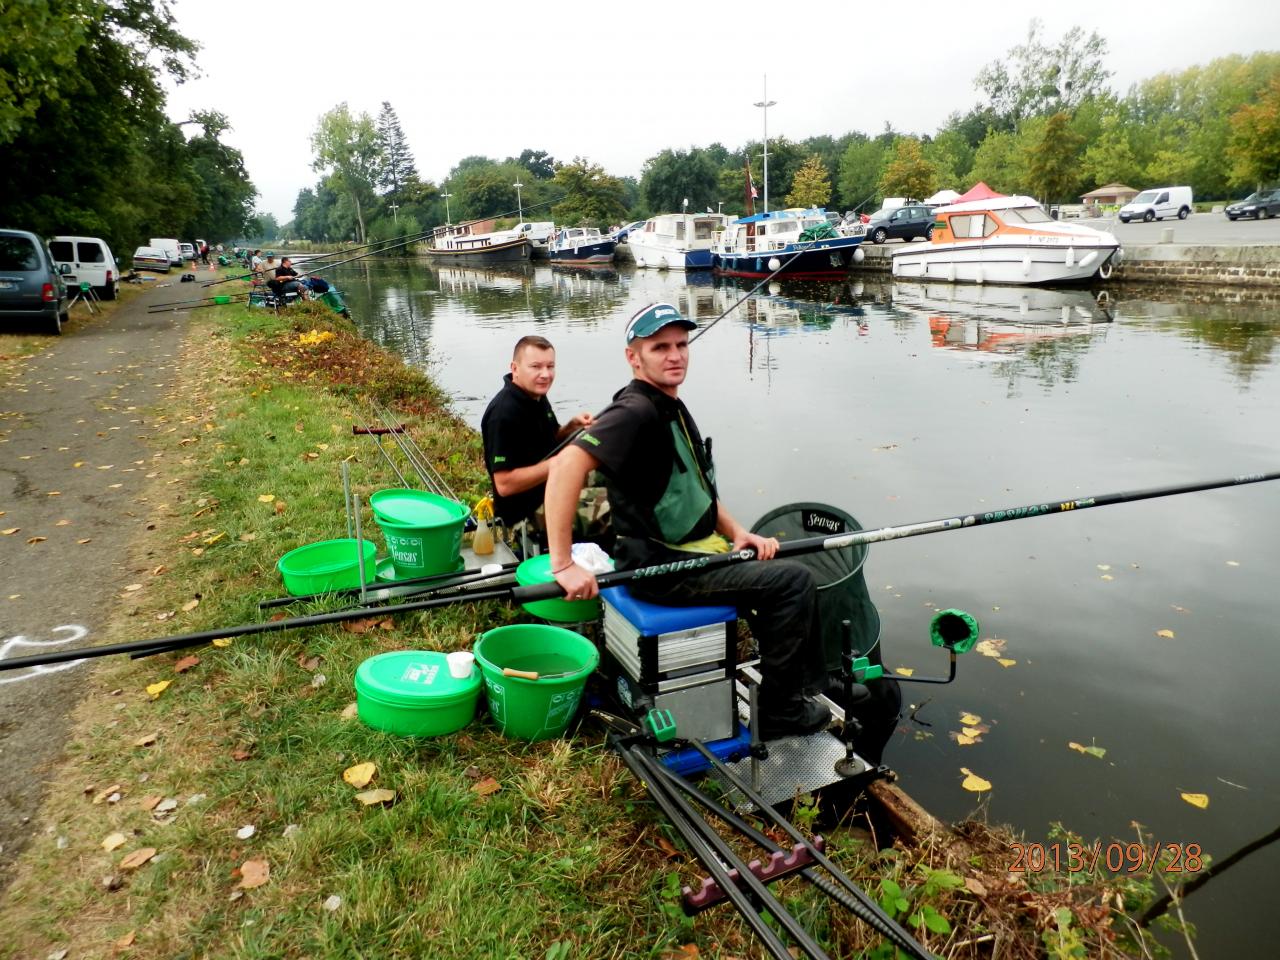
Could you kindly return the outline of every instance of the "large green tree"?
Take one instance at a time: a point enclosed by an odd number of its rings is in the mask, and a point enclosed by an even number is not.
[[[583,225],[603,226],[624,220],[628,212],[624,200],[626,189],[622,181],[607,174],[602,167],[577,156],[573,162],[559,166],[554,179],[563,192],[563,198],[551,209],[557,223],[574,226]]]
[[[787,206],[807,208],[823,207],[830,201],[831,193],[830,177],[825,165],[819,156],[813,155],[797,172],[793,181],[792,188],[786,199]]]
[[[1084,140],[1071,129],[1071,118],[1066,112],[1058,112],[1047,118],[1028,123],[1027,139],[1030,146],[1027,167],[1027,184],[1036,196],[1049,203],[1075,199],[1074,192],[1080,182],[1080,154]]]
[[[1227,151],[1231,166],[1230,178],[1234,183],[1258,187],[1280,180],[1280,74],[1276,74],[1256,103],[1241,106],[1230,118],[1231,136]]]
[[[195,117],[201,131],[187,142],[187,150],[197,182],[197,208],[190,220],[181,227],[180,236],[200,237],[213,242],[234,238],[241,233],[252,214],[256,192],[250,182],[241,151],[222,143],[220,137],[231,128],[226,117],[214,111],[197,112]]]
[[[647,208],[654,213],[682,211],[683,201],[687,199],[691,209],[700,210],[716,201],[718,191],[717,166],[708,154],[696,147],[687,151],[666,149],[645,161],[640,181],[640,189]]]
[[[1086,36],[1079,27],[1073,27],[1056,43],[1047,42],[1042,34],[1043,24],[1037,19],[1032,19],[1024,42],[982,68],[977,75],[976,84],[987,98],[987,105],[998,127],[1009,130],[1025,118],[1072,110],[1087,99],[1104,93],[1110,73],[1103,64],[1107,51],[1107,42],[1095,32]]]
[[[847,146],[840,159],[838,178],[838,188],[845,206],[855,209],[875,209],[877,199],[881,196],[879,185],[887,160],[887,145],[879,138],[873,139],[858,133]]]
[[[353,114],[344,101],[321,116],[311,140],[315,156],[312,169],[327,172],[335,189],[342,193],[354,214],[356,229],[355,240],[363,243],[366,235],[366,212],[370,211],[375,201],[375,186],[382,167],[382,154],[375,124],[367,113]]]
[[[406,185],[418,180],[418,174],[412,153],[395,110],[388,101],[383,101],[376,125],[377,141],[381,156],[381,163],[377,175],[377,184],[384,188],[390,201],[399,204]]]
[[[894,145],[892,153],[881,177],[879,186],[882,196],[899,195],[916,199],[922,199],[929,196],[935,191],[937,180],[937,171],[933,164],[926,158],[920,141],[913,137],[900,137]]]

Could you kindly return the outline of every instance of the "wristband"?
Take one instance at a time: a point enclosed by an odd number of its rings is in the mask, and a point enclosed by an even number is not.
[[[551,574],[554,576],[569,569],[570,568],[575,565],[575,561],[571,560],[569,563],[558,569],[551,570]]]

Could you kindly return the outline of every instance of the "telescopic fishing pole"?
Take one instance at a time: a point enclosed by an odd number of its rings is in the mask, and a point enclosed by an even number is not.
[[[797,250],[784,261],[771,273],[763,279],[727,309],[708,324],[701,326],[689,340],[690,345],[717,323],[748,299],[785,269],[791,262],[807,250]]]
[[[391,616],[466,601],[509,599],[522,603],[562,596],[564,591],[557,582],[524,586],[478,587],[473,592],[461,587],[456,594],[381,607],[346,610],[263,623],[241,625],[155,639],[37,654],[0,662],[1,671],[121,653],[148,655],[180,649],[210,640],[344,622],[370,615]],[[1029,518],[1223,488],[1280,480],[1280,470],[1226,478],[1070,499],[1042,502],[937,520],[782,542],[777,555],[785,556],[824,551]],[[692,554],[684,559],[599,575],[595,581],[604,588],[633,580],[693,573],[727,564],[756,560],[755,550],[749,548],[722,554]]]
[[[207,297],[176,301],[167,303],[149,305],[147,312],[152,313],[168,312],[170,308],[183,306],[187,309],[225,305],[247,298],[250,294],[244,293],[219,295]]]
[[[303,275],[322,269],[350,262],[423,240],[432,235],[431,230],[414,235],[407,235],[408,239],[400,238],[384,241],[377,241],[324,256],[340,256],[352,251],[377,246],[377,250],[371,250],[359,256],[330,263],[323,263],[314,269],[308,269]],[[229,277],[201,284],[207,287],[237,280],[251,279],[255,274],[251,272],[246,274]],[[303,264],[307,266],[314,261],[309,259]]]

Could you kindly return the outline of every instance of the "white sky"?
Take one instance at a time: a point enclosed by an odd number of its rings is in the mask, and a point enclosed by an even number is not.
[[[1123,94],[1134,82],[1227,55],[1280,47],[1280,5],[1273,0],[1174,0],[1160,4],[1122,0],[1080,8],[1067,3],[890,1],[879,5],[849,0],[715,3],[662,0],[585,4],[498,0],[426,3],[415,0],[319,0],[283,6],[271,0],[241,8],[195,0],[174,0],[180,31],[203,45],[197,61],[202,77],[171,91],[169,114],[178,121],[197,109],[216,109],[231,118],[228,142],[242,151],[259,196],[258,208],[288,222],[298,190],[316,183],[309,138],[320,115],[341,101],[376,118],[384,99],[396,109],[422,177],[438,183],[463,156],[478,154],[502,159],[528,148],[545,150],[561,161],[584,155],[616,175],[639,176],[644,160],[660,150],[721,142],[732,149],[762,134],[762,76],[768,74],[769,135],[798,140],[815,135],[882,131],[886,122],[901,132],[933,133],[953,111],[965,111],[979,99],[972,81],[978,69],[1024,39],[1031,16],[1039,16],[1051,43],[1076,24],[1108,39],[1111,86]],[[283,25],[268,42],[262,26],[269,20]]]

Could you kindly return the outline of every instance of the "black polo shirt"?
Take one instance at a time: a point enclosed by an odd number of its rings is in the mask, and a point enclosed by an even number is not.
[[[633,568],[680,557],[680,553],[667,548],[655,510],[672,482],[673,471],[685,469],[677,461],[674,436],[679,433],[687,437],[699,470],[704,475],[712,503],[687,533],[685,540],[699,539],[714,533],[717,516],[714,476],[708,444],[704,442],[685,404],[643,381],[634,380],[615,395],[612,403],[572,442],[597,460],[605,477],[614,529],[618,538],[614,554],[620,568]]]
[[[560,426],[546,397],[535,397],[513,383],[511,373],[504,376],[504,387],[490,402],[481,420],[481,426],[486,466],[492,481],[493,473],[538,464],[554,447]],[[545,495],[545,484],[511,496],[497,495],[495,484],[495,513],[509,526],[528,518],[542,505]]]

